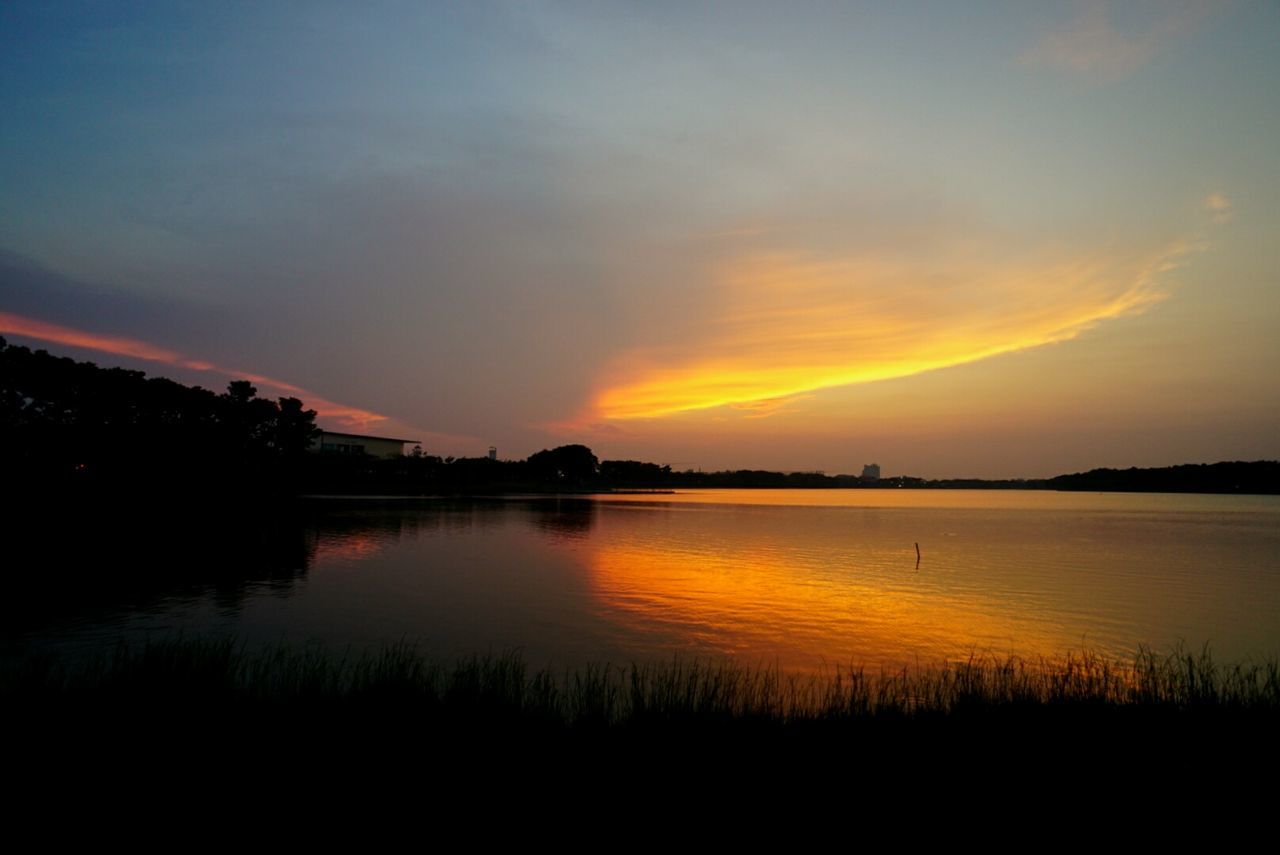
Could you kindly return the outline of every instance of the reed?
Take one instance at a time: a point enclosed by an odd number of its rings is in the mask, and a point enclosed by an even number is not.
[[[840,667],[805,675],[733,662],[677,659],[660,664],[594,665],[562,673],[533,669],[516,653],[470,657],[448,664],[430,660],[409,644],[393,644],[361,655],[279,645],[251,651],[232,639],[176,639],[120,646],[86,660],[43,654],[12,659],[0,666],[0,698],[9,710],[37,710],[69,705],[122,709],[227,711],[266,708],[374,711],[394,717],[577,730],[755,726],[778,728],[848,725],[876,721],[965,721],[1053,716],[1071,719],[1141,714],[1180,718],[1213,715],[1274,717],[1280,710],[1280,666],[1276,661],[1218,664],[1208,650],[1162,654],[1144,648],[1125,662],[1092,653],[1071,653],[1055,659],[975,656],[963,661],[895,670]]]

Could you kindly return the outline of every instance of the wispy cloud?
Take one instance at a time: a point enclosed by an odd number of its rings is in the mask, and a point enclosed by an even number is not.
[[[1088,0],[1070,23],[1047,34],[1018,58],[1023,65],[1045,67],[1096,79],[1116,79],[1129,75],[1150,61],[1156,54],[1181,40],[1197,27],[1219,4],[1211,2],[1177,2],[1160,4],[1138,32],[1124,32],[1114,23],[1110,5],[1106,0]]]
[[[1219,224],[1229,222],[1234,216],[1232,203],[1229,198],[1219,192],[1213,192],[1205,199],[1205,206],[1215,222]]]
[[[803,400],[811,399],[814,395],[806,394],[799,394],[783,397],[743,402],[737,402],[729,405],[735,409],[746,410],[746,418],[766,418],[786,412],[794,412],[795,408],[791,405]]]
[[[755,418],[783,411],[784,406],[816,390],[897,378],[1071,339],[1103,321],[1143,311],[1164,297],[1158,279],[1200,247],[1179,243],[1135,257],[1096,256],[1004,264],[987,259],[940,259],[929,263],[878,258],[817,259],[789,252],[747,257],[728,263],[718,279],[721,307],[697,340],[658,352],[640,349],[625,354],[608,369],[594,402],[597,416],[617,420],[653,418],[720,407],[736,408]]]
[[[363,429],[387,420],[387,416],[328,400],[298,386],[259,374],[228,369],[209,362],[188,357],[178,352],[137,339],[76,329],[0,311],[0,332],[105,353],[160,363],[192,371],[213,373],[236,379],[245,379],[279,395],[300,398],[321,417],[339,426]]]

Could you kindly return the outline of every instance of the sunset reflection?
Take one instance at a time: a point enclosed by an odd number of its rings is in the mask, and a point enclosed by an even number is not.
[[[1031,612],[1019,599],[948,590],[942,579],[914,571],[914,556],[887,573],[880,554],[830,556],[831,563],[816,570],[812,555],[804,562],[776,545],[754,542],[747,548],[706,547],[694,542],[650,546],[634,543],[601,543],[590,559],[592,591],[600,606],[630,630],[656,636],[655,643],[673,651],[695,651],[700,655],[730,655],[742,661],[767,663],[804,672],[821,665],[899,666],[965,658],[974,653],[1002,656],[1014,652],[1021,656],[1056,655],[1080,645],[1080,637],[1047,616]]]
[[[321,562],[349,562],[353,563],[368,559],[381,552],[395,541],[383,533],[349,533],[345,532],[327,533],[318,535],[315,545],[314,560]]]

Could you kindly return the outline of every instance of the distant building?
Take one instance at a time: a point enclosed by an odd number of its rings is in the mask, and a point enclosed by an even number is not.
[[[861,476],[862,480],[875,481],[881,480],[881,467],[877,464],[873,463],[864,465]]]
[[[490,446],[488,452],[488,459],[492,461],[497,461],[497,450],[495,446]]]
[[[386,458],[403,456],[405,444],[419,444],[418,440],[322,431],[309,447],[311,451],[325,453],[350,454],[363,454]]]

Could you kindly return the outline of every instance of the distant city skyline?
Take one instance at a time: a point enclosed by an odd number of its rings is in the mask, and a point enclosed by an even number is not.
[[[604,457],[729,469],[857,473],[872,459],[887,473],[925,477],[1041,477],[1096,468],[1280,458],[1280,54],[1280,7],[1266,3],[919,4],[779,7],[774,4],[635,6],[605,2],[361,7],[7,3],[0,12],[0,334],[13,342],[221,390],[231,379],[249,378],[263,394],[300,396],[331,430],[421,438],[427,454],[520,457],[577,441]]]

